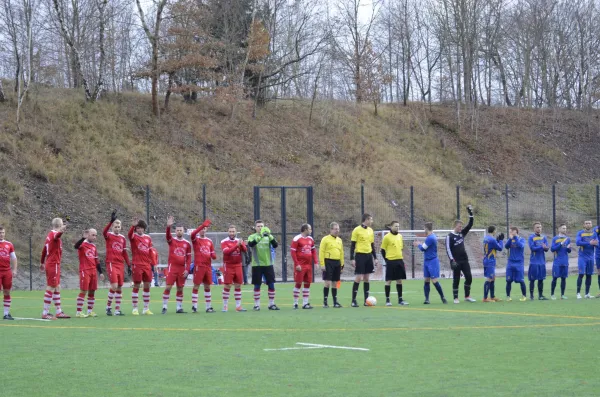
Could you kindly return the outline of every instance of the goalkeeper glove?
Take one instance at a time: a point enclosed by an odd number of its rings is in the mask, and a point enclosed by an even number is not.
[[[115,208],[111,214],[110,222],[113,223],[117,218],[117,211]]]
[[[504,240],[505,236],[503,233],[501,233],[497,236],[497,240],[500,241]]]
[[[467,208],[467,213],[468,211],[469,216],[473,216],[473,210],[472,205],[469,205],[465,208]]]
[[[458,267],[458,266],[457,262],[453,259],[450,261],[450,265],[452,270],[456,270]]]
[[[265,226],[266,227],[263,227],[261,231],[262,235],[262,236],[267,237],[271,235],[271,232],[269,228]]]
[[[127,269],[127,273],[130,278],[132,275],[132,270],[131,266],[128,266]]]

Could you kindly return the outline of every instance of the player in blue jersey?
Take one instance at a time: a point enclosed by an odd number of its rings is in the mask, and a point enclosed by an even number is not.
[[[545,254],[549,249],[548,241],[546,236],[541,234],[542,230],[542,226],[540,222],[534,222],[533,227],[534,233],[529,236],[528,240],[528,244],[531,251],[530,262],[528,273],[528,278],[530,282],[530,299],[534,301],[534,295],[535,281],[538,280],[538,300],[548,300],[543,294],[543,281],[546,277],[546,265]]]
[[[567,228],[565,224],[561,224],[558,229],[558,235],[553,238],[550,251],[554,253],[554,258],[552,270],[551,299],[556,301],[556,297],[554,293],[557,283],[557,279],[561,277],[561,299],[568,299],[565,295],[566,279],[568,276],[568,271],[569,259],[568,255],[571,251],[571,239],[566,235],[567,231]]]
[[[512,282],[518,282],[521,286],[522,297],[520,301],[527,301],[526,292],[526,286],[524,280],[524,248],[526,243],[525,239],[519,236],[519,229],[513,225],[509,230],[509,237],[504,247],[509,250],[509,256],[506,271],[506,287],[507,301],[512,301],[511,295]]]
[[[582,299],[580,292],[584,275],[586,278],[586,287],[585,298],[594,298],[589,293],[594,267],[594,250],[597,245],[598,247],[598,236],[594,231],[592,227],[592,222],[589,220],[584,222],[584,228],[577,233],[576,244],[579,247],[578,252],[578,266],[579,274],[577,282],[577,299]]]
[[[424,230],[427,236],[424,242],[414,241],[413,245],[424,253],[424,262],[423,266],[424,276],[424,291],[425,299],[424,304],[430,304],[429,297],[431,281],[439,294],[443,303],[448,304],[438,279],[440,275],[440,265],[437,252],[437,237],[433,232],[433,224],[430,222],[424,224]]]
[[[483,302],[496,302],[502,300],[495,297],[495,279],[496,255],[498,251],[502,251],[504,243],[504,234],[500,233],[496,238],[496,227],[492,225],[487,228],[487,234],[483,241],[483,246],[484,256],[483,260],[484,272],[484,276],[486,280],[484,284],[484,297]],[[488,300],[488,292],[490,296]]]

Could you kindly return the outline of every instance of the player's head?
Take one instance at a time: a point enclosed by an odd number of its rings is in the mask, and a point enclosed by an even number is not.
[[[311,234],[312,232],[312,228],[310,224],[306,223],[301,226],[301,234],[304,234],[302,235],[307,236]]]
[[[496,226],[494,225],[489,225],[487,229],[487,233],[491,235],[495,235],[496,231]]]
[[[393,233],[395,234],[398,233],[399,229],[399,222],[397,221],[392,221],[389,225],[389,230]]]
[[[330,228],[330,234],[335,237],[337,237],[339,233],[340,229],[340,227],[338,223],[336,222],[331,222],[329,226]]]
[[[542,226],[540,222],[534,222],[533,225],[533,229],[535,234],[541,234],[542,230]]]
[[[236,226],[232,224],[228,226],[228,237],[231,239],[235,239],[237,235],[237,233]]]
[[[566,234],[567,232],[567,228],[566,224],[562,223],[564,224],[560,224],[558,228],[558,232],[561,234]]]
[[[433,223],[431,222],[426,222],[424,225],[424,230],[427,235],[431,234],[433,231]]]
[[[463,223],[462,221],[457,219],[457,220],[454,221],[454,232],[457,233],[461,233],[463,228]]]
[[[176,231],[175,229],[177,239],[178,238],[183,238],[183,237],[185,233],[185,229],[183,225],[179,225],[177,226],[176,227]]]
[[[137,224],[135,226],[135,232],[140,235],[144,234],[146,229],[147,229],[147,225],[145,221],[141,220],[139,220]]]
[[[518,235],[519,233],[519,228],[515,226],[511,226],[509,229],[510,233],[514,235]]]
[[[54,218],[52,221],[52,227],[55,231],[56,230],[60,229],[63,225],[63,220],[60,218]]]
[[[0,240],[4,240],[5,236],[5,230],[4,226],[0,225]]]
[[[205,228],[202,228],[199,232],[200,237],[205,237],[205,235],[208,229],[208,227],[203,227]]]
[[[265,225],[263,221],[259,219],[255,221],[255,231],[260,234],[262,229]]]
[[[92,243],[96,241],[97,237],[97,233],[96,229],[90,228],[87,232],[87,240]]]
[[[118,234],[119,234],[122,228],[122,224],[121,221],[117,219],[113,222],[112,229],[113,233]]]
[[[373,221],[373,218],[371,214],[365,213],[362,217],[362,224],[368,227],[369,227],[372,225]]]
[[[590,220],[586,220],[584,223],[584,228],[586,231],[590,231],[592,228],[592,221]]]

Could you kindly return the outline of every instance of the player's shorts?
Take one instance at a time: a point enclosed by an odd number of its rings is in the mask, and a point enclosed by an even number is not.
[[[255,285],[262,284],[263,280],[263,274],[265,278],[268,285],[275,282],[275,274],[273,266],[252,266],[252,284]]]
[[[406,274],[405,265],[403,259],[399,259],[397,260],[390,260],[386,262],[385,281],[402,280],[406,279]]]
[[[597,257],[595,259],[596,267],[599,271],[600,269],[600,257]]]
[[[591,259],[580,258],[582,257],[578,258],[578,268],[579,274],[592,275],[593,275],[594,271],[594,261],[595,260]]]
[[[177,287],[181,287],[185,286],[186,277],[184,277],[185,268],[176,268],[169,265],[168,270],[166,276],[166,285],[176,285]]]
[[[325,259],[325,269],[323,273],[323,281],[333,281],[335,282],[340,281],[341,271],[341,264],[340,260],[329,259]]]
[[[59,286],[60,282],[61,271],[60,266],[59,264],[46,264],[45,268],[46,278],[47,282],[46,280],[47,285],[51,287],[55,287]]]
[[[359,275],[370,274],[374,272],[374,262],[373,257],[371,253],[355,253],[355,275]]]
[[[440,277],[440,266],[438,257],[424,262],[423,268],[424,276],[426,278],[431,278],[436,279]]]
[[[205,286],[212,285],[212,266],[197,265],[194,267],[193,280],[193,284],[196,285],[204,284]]]
[[[546,279],[546,268],[545,264],[530,264],[528,271],[528,277],[529,281],[542,280]]]
[[[236,266],[230,266],[224,267],[224,285],[239,284],[243,284],[243,270],[241,265]]]
[[[107,267],[108,277],[110,284],[116,284],[121,287],[124,283],[124,268],[123,264],[107,263]]]
[[[516,282],[520,283],[524,281],[524,265],[520,263],[512,264],[514,263],[509,262],[506,269],[506,281],[509,282]]]
[[[294,270],[294,279],[295,283],[311,283],[312,281],[312,266],[301,266],[301,270],[297,272],[295,268]]]
[[[496,276],[495,275],[496,266],[491,266],[487,265],[489,266],[484,266],[484,277],[487,278],[492,279]]]
[[[553,278],[567,278],[568,276],[568,265],[553,265],[552,270],[552,274]]]
[[[80,282],[80,290],[85,291],[95,291],[98,289],[97,284],[98,278],[96,269],[92,269],[94,270],[84,271],[80,270],[79,274]]]
[[[0,271],[0,285],[4,291],[7,291],[12,289],[12,283],[13,277],[12,272],[10,269],[6,271]]]
[[[144,282],[152,282],[153,278],[153,275],[152,270],[150,266],[146,267],[138,265],[133,265],[132,279],[135,284],[138,284]]]

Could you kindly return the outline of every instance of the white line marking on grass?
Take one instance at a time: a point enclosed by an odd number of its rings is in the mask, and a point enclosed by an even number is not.
[[[282,351],[293,350],[316,349],[324,349],[328,348],[337,349],[351,350],[366,351],[370,350],[366,348],[361,348],[342,346],[325,345],[319,344],[303,343],[297,342],[296,345],[301,345],[304,347],[292,347],[272,349],[262,349],[265,351]]]
[[[28,318],[14,317],[14,320],[30,320],[35,321],[50,322],[51,320],[42,319],[34,318]]]
[[[279,351],[296,350],[315,349],[322,349],[322,347],[291,347],[289,348],[268,349],[262,349],[265,351]]]

